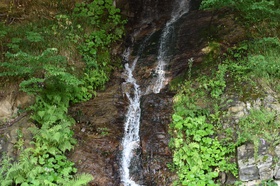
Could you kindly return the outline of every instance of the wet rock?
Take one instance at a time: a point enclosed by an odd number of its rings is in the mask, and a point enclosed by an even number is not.
[[[198,10],[200,6],[202,0],[191,0],[190,3],[190,9],[193,10]]]
[[[124,119],[127,104],[124,99],[124,96],[122,95],[121,86],[119,86],[122,82],[119,76],[115,76],[112,81],[108,83],[107,89],[103,92],[99,92],[95,98],[87,102],[73,106],[70,110],[70,114],[75,118],[78,123],[74,127],[75,137],[78,141],[78,144],[73,151],[69,154],[69,158],[76,163],[79,172],[84,172],[92,174],[94,179],[89,185],[98,186],[116,186],[120,185],[119,165],[121,149],[120,148],[120,144],[123,134]]]
[[[142,165],[142,153],[141,148],[138,148],[134,150],[134,156],[131,160],[131,165],[129,169],[130,171],[130,175],[133,181],[135,181],[137,184],[142,185],[144,184],[143,168]]]
[[[161,94],[151,94],[143,96],[141,104],[142,109],[141,130],[141,137],[143,157],[143,165],[145,181],[147,186],[160,185],[167,185],[172,183],[172,177],[173,173],[167,168],[167,162],[172,162],[172,156],[168,146],[169,141],[170,137],[168,133],[168,126],[171,121],[171,113],[173,112],[172,105],[172,94],[159,93]]]

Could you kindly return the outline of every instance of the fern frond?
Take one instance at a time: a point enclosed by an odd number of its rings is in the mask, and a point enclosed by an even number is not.
[[[93,180],[93,176],[92,175],[83,173],[84,174],[77,175],[73,180],[69,181],[63,185],[67,186],[82,186],[87,184],[91,181]]]

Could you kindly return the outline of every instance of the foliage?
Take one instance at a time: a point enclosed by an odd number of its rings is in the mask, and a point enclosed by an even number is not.
[[[94,28],[91,33],[85,34],[84,38],[84,43],[80,46],[80,50],[83,57],[89,69],[93,68],[97,69],[101,66],[102,67],[108,66],[108,51],[110,44],[116,41],[122,37],[124,33],[124,25],[126,21],[121,19],[120,10],[114,6],[112,0],[98,0],[92,2],[88,4],[82,3],[76,5],[73,16],[75,19],[86,21],[86,24]],[[102,59],[98,59],[98,55],[104,56]]]
[[[263,180],[260,185],[261,186],[278,186],[278,184],[273,181],[275,180]]]
[[[0,25],[0,48],[3,60],[0,64],[0,76],[16,78],[21,80],[20,89],[35,98],[34,104],[27,109],[31,114],[31,118],[37,126],[30,129],[33,135],[32,147],[24,148],[21,137],[16,145],[21,154],[16,160],[9,157],[4,157],[1,163],[0,178],[1,184],[8,185],[84,185],[92,180],[92,176],[86,174],[76,175],[76,170],[73,163],[68,160],[64,153],[72,149],[76,142],[73,138],[73,132],[71,128],[75,121],[67,115],[69,104],[88,100],[95,94],[98,89],[102,88],[109,79],[110,72],[114,66],[112,62],[111,45],[123,36],[125,22],[120,15],[120,10],[113,6],[113,0],[98,0],[87,4],[85,3],[77,4],[72,13],[60,12],[51,20],[41,19],[31,23],[15,25]],[[55,7],[62,5],[68,10],[71,3],[64,1],[52,2]],[[86,64],[86,68],[74,62],[81,57],[77,55],[81,55]],[[101,135],[106,135],[110,132],[104,128],[100,128]]]
[[[233,136],[233,131],[228,129],[220,131],[220,124],[223,114],[217,105],[221,105],[223,101],[222,96],[228,84],[231,79],[237,80],[241,82],[251,82],[255,77],[274,78],[278,78],[277,58],[279,47],[279,43],[278,38],[263,38],[248,42],[244,42],[231,48],[228,51],[219,62],[225,62],[222,64],[212,64],[211,68],[216,70],[206,76],[200,72],[198,77],[193,76],[190,80],[190,71],[186,72],[188,76],[182,84],[177,87],[178,92],[175,98],[174,110],[175,112],[172,117],[173,122],[170,127],[172,136],[170,145],[173,151],[173,168],[177,173],[179,180],[174,184],[181,185],[216,185],[216,180],[220,171],[230,171],[236,175],[236,165],[230,163],[230,159],[224,158],[234,154],[236,146],[251,140],[255,145],[256,153],[260,142],[265,141],[274,144],[279,144],[279,139],[278,135],[279,127],[279,122],[277,122],[275,113],[263,109],[259,110],[251,110],[249,115],[240,120],[237,131],[237,140]],[[210,113],[199,107],[198,104],[201,105],[209,104],[207,108],[211,109]],[[265,56],[262,61],[256,60],[259,55]],[[212,56],[207,60],[216,60],[217,56]],[[219,134],[222,133],[222,139],[218,139]]]
[[[208,9],[217,8],[215,9],[221,8],[227,6],[239,10],[246,19],[254,22],[265,19],[270,19],[275,21],[279,20],[280,15],[279,4],[278,0],[227,0],[203,0],[201,4],[201,9]]]
[[[73,167],[73,163],[66,159],[66,156],[61,154],[54,154],[56,155],[45,153],[48,149],[40,147],[36,149],[31,148],[24,151],[21,155],[18,163],[12,163],[12,159],[6,157],[0,164],[2,166],[0,179],[3,186],[7,185],[12,185],[13,183],[23,185],[51,186],[60,185],[71,185],[69,184],[78,185],[84,185],[91,181],[91,176],[83,174],[76,176],[73,175],[77,170]]]
[[[225,1],[221,0],[204,0],[201,2],[200,9],[206,9],[217,8],[221,8],[225,6],[230,6],[232,5],[234,1],[232,0],[223,0]]]
[[[87,99],[88,90],[84,91],[79,87],[85,87],[84,82],[80,80],[76,77],[70,73],[70,68],[67,73],[67,62],[65,57],[56,54],[58,49],[52,48],[45,50],[42,54],[38,56],[34,56],[30,54],[22,52],[21,51],[15,54],[7,53],[8,62],[4,62],[0,64],[5,69],[0,74],[0,76],[15,76],[24,78],[25,80],[20,83],[21,90],[29,94],[38,95],[45,95],[48,101],[52,100],[54,105],[57,105],[57,99],[69,99],[65,102],[74,100],[79,101],[83,101]]]
[[[97,128],[97,131],[99,135],[104,136],[108,136],[110,132],[108,128],[106,127],[99,127],[101,128]]]
[[[173,169],[175,169],[179,178],[175,185],[217,185],[214,181],[218,176],[220,171],[230,171],[236,174],[236,165],[229,163],[230,154],[234,151],[234,146],[224,146],[215,135],[214,127],[218,123],[208,123],[207,118],[214,115],[208,113],[208,111],[196,106],[197,99],[201,96],[197,95],[194,95],[189,83],[187,83],[181,86],[183,86],[177,95],[176,95],[174,107],[175,112],[172,117],[172,123],[170,126],[172,137],[170,144],[170,146],[173,151]],[[196,89],[196,91],[201,91],[204,89]]]
[[[218,71],[214,73],[216,74],[214,78],[210,79],[209,78],[205,78],[205,79],[201,81],[204,82],[200,85],[206,90],[209,90],[212,98],[217,99],[221,96],[226,86],[225,75],[227,71],[227,65],[219,65],[218,67]]]
[[[274,146],[278,145],[280,143],[279,132],[280,127],[280,123],[276,118],[276,113],[263,109],[258,110],[256,109],[251,109],[249,115],[242,118],[241,119],[238,124],[239,129],[238,130],[238,139],[237,143],[240,144],[244,143],[249,141],[254,143],[255,149],[258,149],[259,143],[263,143],[267,142],[271,144]],[[257,152],[259,151],[254,151]]]
[[[31,118],[37,123],[37,127],[31,129],[34,141],[33,142],[34,147],[22,150],[19,159],[9,167],[5,167],[6,169],[1,181],[24,185],[61,185],[70,181],[77,180],[73,183],[82,185],[87,183],[92,179],[90,175],[82,176],[83,180],[74,177],[76,170],[73,163],[68,160],[64,154],[68,150],[72,149],[76,141],[72,138],[73,133],[70,128],[74,124],[74,120],[66,115],[70,100],[76,100],[82,93],[78,87],[83,83],[74,76],[66,71],[66,61],[64,57],[55,54],[56,49],[47,49],[40,56],[35,56],[22,52],[14,54],[8,53],[9,62],[3,62],[0,66],[5,67],[5,71],[0,74],[2,76],[17,76],[25,78],[20,85],[21,89],[28,94],[36,96],[35,103],[29,109],[32,113]]]
[[[246,99],[245,89],[250,89],[248,96],[252,99],[255,94],[258,96],[260,90],[258,84],[260,78],[275,91],[280,90],[278,85],[279,83],[279,38],[275,31],[279,28],[279,21],[280,15],[278,1],[272,1],[239,0],[235,1],[229,0],[224,1],[218,0],[203,0],[200,8],[205,9],[213,9],[217,10],[224,7],[230,7],[239,15],[235,20],[242,20],[242,25],[257,28],[253,33],[248,33],[250,39],[233,45],[228,48],[227,52],[222,53],[219,42],[211,40],[205,49],[208,54],[204,61],[210,62],[206,65],[207,70],[202,71],[203,65],[196,69],[196,75],[190,74],[194,69],[188,70],[185,75],[185,80],[182,76],[175,80],[181,82],[175,82],[180,85],[171,87],[177,91],[174,101],[174,112],[170,129],[172,137],[170,146],[173,151],[173,166],[171,166],[177,173],[179,180],[174,184],[181,185],[218,185],[218,172],[231,172],[236,175],[236,165],[225,158],[234,154],[236,147],[248,141],[254,143],[256,153],[260,143],[268,142],[274,146],[280,143],[279,132],[279,119],[275,113],[264,108],[258,109],[251,109],[249,114],[239,120],[238,128],[229,128],[225,129],[221,122],[226,116],[221,109],[226,105],[224,98],[237,93],[237,86],[243,93],[240,99]],[[275,29],[270,33],[271,24]],[[262,184],[271,184],[269,182]]]
[[[280,70],[279,72],[280,64],[279,55],[278,51],[280,50],[280,42],[278,38],[274,38],[268,37],[270,38],[264,38],[257,40],[251,44],[251,54],[248,58],[248,66],[252,72],[255,76],[260,77],[279,78],[280,76]]]

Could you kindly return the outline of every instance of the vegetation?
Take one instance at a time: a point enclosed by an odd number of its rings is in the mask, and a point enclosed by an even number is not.
[[[203,0],[201,4],[201,9],[211,9],[216,8],[229,7],[234,8],[242,14],[243,18],[251,22],[254,22],[262,20],[267,19],[275,21],[279,20],[280,13],[279,6],[279,0]]]
[[[173,138],[171,141],[170,146],[173,150],[173,168],[176,170],[180,180],[174,184],[177,185],[216,185],[214,179],[218,177],[220,171],[230,171],[237,174],[236,165],[228,163],[231,153],[234,152],[234,146],[229,147],[220,142],[218,138],[214,136],[215,132],[214,127],[219,125],[218,120],[207,121],[207,118],[211,117],[210,111],[200,107],[195,104],[199,97],[198,95],[193,97],[194,89],[190,88],[191,86],[190,82],[187,82],[177,95],[175,99],[175,104],[174,106],[175,112],[172,117],[173,121],[170,127]]]
[[[203,66],[196,68],[191,62],[187,71],[184,78],[180,77],[180,81],[174,80],[171,84],[171,88],[177,91],[174,101],[174,113],[172,117],[172,122],[170,126],[170,131],[172,138],[170,146],[173,151],[173,163],[170,167],[177,173],[178,179],[173,185],[221,185],[219,177],[221,172],[230,172],[237,177],[237,166],[233,158],[237,147],[247,142],[252,142],[255,146],[256,153],[260,143],[264,141],[274,145],[280,144],[278,133],[280,128],[279,121],[274,112],[263,107],[251,109],[249,113],[239,120],[237,127],[226,127],[224,122],[228,116],[225,108],[228,103],[232,101],[226,96],[233,92],[242,93],[242,99],[246,101],[254,99],[250,92],[254,92],[255,97],[261,97],[264,93],[259,83],[271,87],[271,91],[280,94],[279,84],[279,46],[280,42],[279,37],[279,1],[262,1],[248,0],[243,1],[202,0],[201,9],[213,9],[218,10],[225,7],[231,7],[236,14],[235,20],[250,31],[246,40],[229,47],[226,52],[221,52],[218,39],[210,36],[209,47],[210,51],[205,59],[208,64],[205,72]],[[270,179],[265,184],[273,184]],[[257,28],[252,31],[252,27]]]
[[[279,131],[280,126],[280,122],[276,120],[275,121],[276,115],[276,113],[267,110],[262,108],[263,109],[257,110],[259,109],[254,109],[250,110],[250,114],[247,116],[243,117],[239,123],[238,128],[239,126],[238,135],[238,144],[241,144],[249,141],[253,143],[255,148],[255,157],[257,160],[257,156],[258,148],[260,143],[269,143],[273,146],[280,144],[280,140],[278,131]]]
[[[91,3],[85,3],[77,4],[72,13],[58,14],[51,20],[38,20],[34,23],[5,25],[1,23],[0,41],[2,53],[0,67],[0,77],[20,81],[20,89],[34,98],[34,104],[25,110],[31,114],[32,121],[37,125],[30,129],[33,135],[32,147],[24,147],[22,142],[17,144],[20,154],[17,160],[3,155],[1,163],[0,179],[1,185],[61,185],[84,185],[92,180],[92,176],[87,174],[76,175],[77,170],[72,162],[67,159],[65,153],[73,148],[76,142],[71,127],[75,122],[67,113],[70,104],[88,100],[94,95],[98,89],[102,88],[109,79],[110,71],[118,65],[112,63],[111,45],[122,37],[125,23],[119,14],[120,10],[113,6],[113,0],[98,0]],[[105,135],[109,132],[104,129],[100,132]],[[72,58],[78,58],[81,62],[74,62]],[[70,55],[63,51],[69,49]]]

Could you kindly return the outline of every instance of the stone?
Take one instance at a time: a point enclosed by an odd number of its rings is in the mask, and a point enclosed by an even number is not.
[[[1,107],[0,105],[0,118],[4,118],[9,117],[13,114],[12,103],[7,100],[2,100],[0,103]]]
[[[238,148],[237,150],[238,160],[248,160],[249,158],[254,156],[254,145],[252,144],[246,144],[244,145],[243,145],[239,147]]]
[[[16,92],[16,89],[15,91],[13,86],[7,93],[6,92],[5,98],[1,99],[0,100],[0,120],[4,120],[9,119],[15,115],[17,114],[18,108],[26,108],[28,104],[32,101],[30,101],[30,97],[25,94]],[[1,92],[0,94],[0,98],[1,98],[2,94]],[[15,92],[17,93],[13,93],[13,91]]]
[[[269,154],[268,149],[269,149],[269,145],[265,140],[261,138],[260,141],[257,154],[257,157],[255,157],[254,146],[253,144],[248,144],[238,147],[238,160],[239,176],[240,180],[245,181],[258,180],[256,179],[264,180],[268,180],[273,179],[274,175],[278,176],[279,174],[279,168],[276,166],[275,170],[273,167],[273,156]],[[277,147],[277,149],[280,149],[280,147]]]
[[[231,107],[228,109],[231,113],[237,113],[244,110],[244,106],[240,105],[235,106]]]
[[[239,177],[241,181],[249,181],[259,179],[259,175],[257,166],[255,165],[247,165],[243,167],[239,166]]]
[[[275,153],[277,156],[279,160],[280,158],[280,145],[277,145],[275,148]]]
[[[246,145],[239,146],[237,150],[239,175],[240,180],[245,181],[249,181],[257,179],[259,179],[259,173],[254,156],[254,148],[253,144],[246,144]]]
[[[272,95],[268,95],[268,96],[264,98],[263,102],[266,104],[271,104],[275,102],[276,101],[274,97]]]
[[[280,162],[278,162],[275,167],[274,172],[274,178],[276,179],[280,179]],[[275,148],[275,153],[277,157],[276,157],[279,161],[280,159],[280,145],[277,145]]]
[[[261,100],[262,99],[258,98],[254,101],[253,106],[253,108],[256,109],[260,109],[260,108],[262,104]]]
[[[280,163],[279,163],[277,164],[276,164],[273,174],[274,178],[276,179],[280,179]]]
[[[234,117],[239,118],[239,119],[244,116],[245,116],[245,113],[243,111],[239,111],[241,112],[236,112],[238,113],[234,114]]]
[[[278,114],[280,114],[280,104],[279,103],[277,104],[272,104],[271,103],[270,108]]]
[[[254,181],[250,181],[242,183],[242,186],[256,186],[260,184],[261,184],[261,180],[252,180]]]
[[[272,160],[272,156],[267,154],[268,155],[260,156],[258,157],[258,161],[259,159],[257,166],[259,170],[260,179],[263,180],[268,180],[273,179],[273,171],[272,164],[273,164]]]

